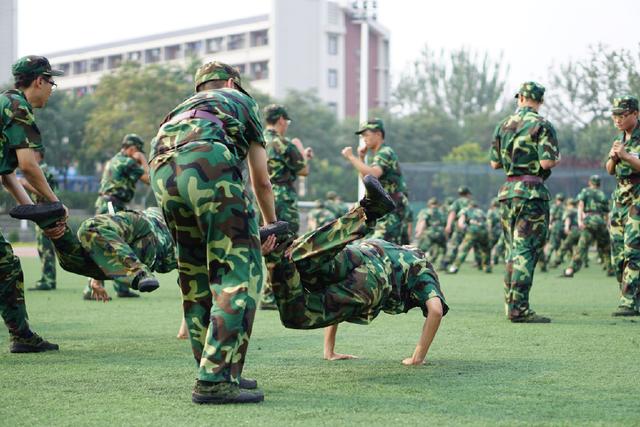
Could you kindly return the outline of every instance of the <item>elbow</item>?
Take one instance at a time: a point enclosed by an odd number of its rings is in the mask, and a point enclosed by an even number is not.
[[[271,181],[267,178],[265,179],[258,179],[253,182],[254,191],[258,194],[271,193],[272,191],[272,186]]]
[[[544,170],[548,170],[558,165],[559,164],[559,160],[541,160],[540,163],[541,166]]]
[[[495,170],[499,169],[503,166],[498,162],[491,161],[490,164],[491,168]]]

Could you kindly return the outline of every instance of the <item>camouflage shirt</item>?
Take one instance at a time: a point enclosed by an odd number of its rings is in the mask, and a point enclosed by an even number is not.
[[[5,175],[14,172],[18,166],[18,162],[16,152],[17,149],[28,148],[36,149],[42,146],[40,132],[35,122],[32,106],[30,105],[22,91],[15,89],[11,89],[0,94],[0,175]]]
[[[606,215],[609,211],[608,200],[604,193],[600,189],[587,188],[583,188],[576,198],[577,201],[582,201],[584,204],[584,212],[587,214],[592,213],[590,214]]]
[[[223,88],[198,92],[180,104],[167,115],[155,138],[151,142],[150,162],[154,160],[158,165],[163,163],[175,155],[178,148],[192,141],[213,141],[223,143],[240,162],[246,158],[251,143],[255,142],[264,146],[263,130],[258,105],[252,98],[235,89]],[[206,119],[195,118],[183,120],[176,123],[170,123],[171,118],[181,113],[195,109],[203,110],[213,114],[223,122],[223,128]]]
[[[444,229],[446,222],[446,218],[444,214],[440,208],[429,207],[423,209],[419,211],[417,218],[418,222],[424,220],[426,228]]]
[[[327,223],[335,219],[335,215],[328,209],[324,207],[315,208],[310,210],[308,214],[308,218],[314,220],[317,228],[318,228]]]
[[[555,161],[559,159],[559,147],[555,129],[552,124],[530,107],[523,107],[504,120],[496,127],[490,152],[490,161],[499,163],[504,170],[507,177],[529,175],[537,176],[546,179],[551,175],[550,171],[542,169],[539,160],[550,160]],[[504,183],[497,196],[501,200],[516,198],[550,200],[550,194],[545,185],[518,181]]]
[[[294,191],[294,183],[297,177],[297,173],[303,169],[306,165],[306,161],[301,153],[296,146],[292,144],[288,138],[281,136],[273,129],[266,129],[264,135],[268,160],[268,166],[270,179],[273,185],[285,186]]]
[[[465,224],[468,226],[469,230],[475,231],[480,229],[487,230],[487,220],[485,212],[481,209],[477,207],[467,207],[460,212],[460,216],[464,215],[465,219]]]
[[[99,194],[105,196],[114,197],[125,203],[129,202],[133,199],[136,184],[139,179],[144,173],[144,169],[135,160],[119,151],[112,159],[107,162],[102,176]]]
[[[563,216],[562,221],[563,219],[563,224],[565,223],[568,218],[569,220],[570,225],[569,228],[571,230],[576,229],[578,226],[578,222],[577,209],[573,208],[567,208],[564,213]]]
[[[460,217],[460,212],[468,207],[471,201],[469,198],[465,197],[459,197],[453,202],[449,208],[449,213],[454,212],[456,216],[455,217],[456,220]]]
[[[634,171],[630,164],[624,160],[620,160],[616,165],[615,170],[615,175],[618,182],[612,197],[619,203],[626,205],[630,203],[635,198],[640,197],[640,184],[635,184],[630,182],[622,183],[621,180],[630,176],[640,174],[640,172]],[[627,140],[625,131],[616,139],[622,141],[625,147],[626,151],[636,158],[640,155],[640,120],[633,129],[631,138]]]
[[[501,224],[501,219],[499,211],[497,208],[491,208],[487,210],[486,215],[487,220],[490,232],[493,234],[502,231]]]
[[[177,268],[177,264],[173,242],[170,232],[166,224],[160,209],[156,207],[151,207],[142,212],[143,216],[149,221],[153,233],[159,242],[156,248],[156,257],[153,266],[151,266],[152,270],[162,273],[167,273]]]
[[[550,207],[550,224],[554,224],[558,222],[562,222],[563,215],[564,211],[564,205],[562,204],[558,205],[554,203]]]
[[[42,162],[39,166],[42,171],[45,178],[51,189],[55,193],[58,189],[58,182],[53,172],[50,168],[46,163]],[[37,194],[33,193],[31,195],[34,201],[37,203],[47,202],[48,200],[43,198]]]
[[[379,178],[379,180],[384,189],[391,195],[399,193],[407,194],[407,187],[402,174],[396,153],[392,148],[386,145],[382,145],[369,161],[370,166],[379,166],[382,170],[382,174]]]
[[[337,200],[326,200],[324,204],[325,204],[325,208],[332,212],[335,218],[341,217],[342,215],[346,214],[349,210],[348,206],[344,203]]]

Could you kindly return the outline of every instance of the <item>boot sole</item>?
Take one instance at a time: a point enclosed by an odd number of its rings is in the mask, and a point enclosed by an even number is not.
[[[276,221],[275,223],[269,224],[263,227],[261,227],[259,231],[261,244],[270,236],[274,235],[278,236],[287,233],[289,229],[289,223],[285,221]]]
[[[396,207],[395,203],[384,189],[377,178],[376,178],[371,175],[366,175],[363,179],[363,183],[365,187],[366,198],[374,200],[377,199],[382,200],[385,205],[386,210],[393,211]]]
[[[54,348],[35,348],[31,346],[27,346],[20,344],[19,344],[14,347],[13,345],[10,349],[10,353],[37,353],[49,351],[58,351],[60,347]]]
[[[14,218],[19,219],[27,219],[35,222],[56,217],[64,217],[65,211],[62,202],[53,202],[51,203],[47,203],[32,205],[20,205],[16,206],[10,210],[9,215]]]
[[[241,393],[239,396],[234,398],[228,398],[209,396],[193,393],[192,396],[192,402],[199,404],[236,404],[259,403],[264,401],[264,395],[260,394],[251,394],[251,396],[246,396],[250,393]]]
[[[159,283],[157,279],[147,279],[138,284],[138,290],[141,292],[152,292],[159,288],[160,287]]]

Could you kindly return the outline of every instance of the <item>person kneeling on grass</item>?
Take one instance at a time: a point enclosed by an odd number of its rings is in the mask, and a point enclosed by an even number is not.
[[[51,212],[51,204],[22,205],[13,209],[9,214],[14,218],[34,220],[41,228],[46,230],[52,241],[61,266],[67,271],[92,278],[91,285],[93,298],[107,302],[110,298],[100,281],[118,279],[132,288],[144,292],[151,292],[159,287],[158,280],[153,276],[153,272],[165,273],[173,270],[177,266],[173,242],[161,212],[158,208],[149,208],[142,212],[125,210],[112,214],[102,214],[88,219],[81,224],[76,237],[67,225],[54,216],[41,214]]]
[[[263,245],[263,254],[274,263],[273,288],[281,320],[285,327],[296,329],[312,329],[325,327],[325,359],[332,360],[350,358],[354,356],[336,354],[334,350],[337,325],[344,321],[367,325],[382,311],[392,314],[404,313],[418,306],[426,318],[419,341],[412,356],[402,360],[404,365],[422,365],[442,319],[449,309],[439,285],[438,276],[422,251],[412,246],[402,246],[378,239],[368,239],[352,243],[368,234],[378,219],[394,209],[394,203],[373,176],[368,175],[364,177],[366,195],[355,208],[339,218],[294,240],[269,236]]]

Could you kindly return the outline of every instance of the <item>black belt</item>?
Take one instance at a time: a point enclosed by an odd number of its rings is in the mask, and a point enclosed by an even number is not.
[[[204,110],[196,109],[192,109],[194,110],[189,110],[182,113],[178,114],[165,123],[166,124],[174,124],[179,122],[183,120],[196,119],[200,119],[209,121],[219,126],[219,127],[224,128],[224,123],[216,116],[214,114]]]
[[[541,184],[544,182],[543,178],[539,177],[540,176],[526,175],[521,175],[519,176],[508,176],[506,180],[508,181],[506,182],[521,182],[537,184]]]

